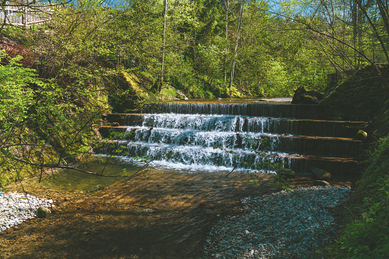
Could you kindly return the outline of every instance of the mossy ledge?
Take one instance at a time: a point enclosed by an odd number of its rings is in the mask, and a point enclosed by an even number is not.
[[[334,115],[349,119],[361,119],[365,120],[374,117],[378,112],[388,95],[389,91],[389,64],[385,64],[367,65],[358,70],[351,76],[347,78],[336,87],[321,101],[319,105],[324,106],[328,106],[337,111]]]

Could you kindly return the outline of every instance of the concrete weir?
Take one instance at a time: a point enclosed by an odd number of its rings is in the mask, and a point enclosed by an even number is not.
[[[100,132],[103,137],[110,139],[110,144],[95,150],[99,153],[105,153],[114,151],[129,157],[149,157],[157,164],[187,166],[193,168],[205,166],[254,170],[272,170],[277,167],[288,168],[299,173],[310,173],[310,167],[316,167],[326,170],[337,176],[353,175],[357,166],[356,158],[361,151],[362,141],[352,139],[360,128],[364,128],[367,123],[363,121],[347,121],[331,117],[332,112],[330,108],[316,105],[298,105],[267,103],[235,104],[201,103],[156,103],[148,106],[143,113],[116,113],[104,115],[108,125],[100,128]],[[113,136],[111,132],[120,132],[125,134]]]

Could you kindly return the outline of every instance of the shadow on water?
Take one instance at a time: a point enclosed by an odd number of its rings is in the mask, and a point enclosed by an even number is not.
[[[57,171],[53,173],[48,172],[47,176],[43,178],[42,183],[44,185],[50,187],[68,191],[80,191],[89,192],[98,190],[109,186],[122,178],[122,177],[110,177],[113,176],[123,176],[123,177],[130,176],[142,168],[141,167],[120,161],[119,159],[113,158],[108,159],[95,156],[97,157],[92,157],[86,162],[79,164],[76,168],[89,172],[105,175],[106,176],[98,176],[89,174],[75,170],[70,170],[66,169]]]
[[[245,214],[240,198],[277,191],[277,188],[265,187],[248,183],[251,175],[240,173],[233,173],[226,178],[226,173],[216,172],[209,173],[201,172],[191,173],[179,171],[149,168],[144,172],[126,180],[93,176],[74,171],[59,171],[53,174],[47,174],[39,186],[37,178],[24,183],[25,190],[35,196],[53,198],[56,202],[52,213],[48,218],[29,220],[16,228],[0,233],[0,258],[154,258],[203,258],[203,253],[209,231],[217,222],[227,216]],[[139,169],[112,159],[105,169],[105,174],[116,175],[133,174]],[[94,159],[81,168],[85,170],[100,172],[104,164],[104,159]],[[11,185],[8,191],[20,191],[18,184]],[[263,175],[264,182],[270,180],[270,175]],[[303,185],[310,185],[308,178]],[[94,188],[98,185],[106,187]],[[344,183],[337,183],[341,185],[348,185]],[[300,179],[296,179],[296,185]],[[336,186],[335,182],[330,184]]]
[[[250,195],[258,195],[272,191],[273,189],[248,184],[249,175],[233,173],[226,179],[226,173],[215,172],[209,173],[200,172],[192,173],[178,171],[149,168],[128,179],[93,176],[72,170],[64,170],[45,175],[40,186],[37,178],[25,182],[24,187],[28,193],[40,197],[52,198],[56,201],[53,214],[43,219],[36,219],[25,222],[17,228],[0,233],[0,245],[3,249],[0,253],[0,258],[63,258],[203,258],[203,251],[207,235],[214,224],[225,216],[242,214],[241,198]],[[139,168],[113,159],[106,166],[104,174],[117,175],[133,175]],[[104,165],[104,159],[95,159],[83,165],[82,170],[100,172]],[[18,184],[9,187],[8,191],[21,191]]]

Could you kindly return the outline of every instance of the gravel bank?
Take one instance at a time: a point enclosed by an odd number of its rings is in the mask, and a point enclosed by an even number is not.
[[[318,248],[327,243],[330,239],[324,232],[303,199],[293,192],[282,191],[273,194],[242,199],[247,214],[227,218],[218,222],[210,231],[205,248],[205,254],[207,258],[292,258],[309,258],[309,251]],[[330,210],[350,196],[351,187],[316,187],[293,189],[299,192],[308,202],[317,217],[331,235],[339,228]]]
[[[36,217],[35,211],[40,207],[51,208],[53,201],[49,199],[48,200],[39,198],[26,194],[14,192],[5,194],[0,192],[0,232],[17,225],[28,219]]]

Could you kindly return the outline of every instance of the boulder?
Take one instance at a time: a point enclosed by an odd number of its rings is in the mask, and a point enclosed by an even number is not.
[[[302,86],[300,86],[294,91],[295,93],[292,100],[292,104],[318,104],[323,97],[323,95],[319,92],[314,90],[312,91],[306,91],[304,87]]]
[[[50,210],[44,207],[38,207],[37,211],[36,212],[37,217],[40,218],[45,218],[51,213]]]
[[[161,100],[184,100],[188,99],[183,93],[172,86],[168,84],[165,84],[162,88],[161,92],[159,93],[160,95]]]
[[[327,181],[321,180],[317,180],[313,181],[313,186],[331,186]]]
[[[186,95],[179,90],[176,90],[177,94],[177,97],[181,100],[188,100],[188,96],[187,98]]]
[[[363,130],[359,130],[354,138],[355,140],[359,140],[364,141],[367,137],[368,134],[364,131]]]
[[[313,174],[315,175],[318,180],[328,180],[332,178],[331,172],[330,174],[328,171],[314,167],[311,167],[310,169]]]

